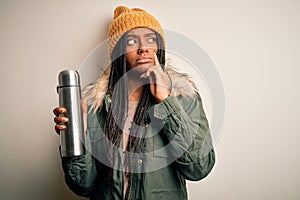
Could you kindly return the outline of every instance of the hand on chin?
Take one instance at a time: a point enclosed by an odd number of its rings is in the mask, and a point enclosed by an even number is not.
[[[146,72],[149,67],[153,66],[153,64],[151,63],[145,63],[141,64],[138,64],[130,69],[129,70],[131,71],[138,76],[139,76]]]

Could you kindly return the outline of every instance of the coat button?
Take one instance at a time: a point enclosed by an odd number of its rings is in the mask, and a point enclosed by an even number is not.
[[[138,159],[137,163],[140,165],[141,165],[143,161],[141,160],[143,159]]]
[[[109,102],[107,103],[111,103],[112,101],[111,97],[108,97],[107,101]]]
[[[150,125],[148,123],[144,123],[144,127],[148,127]]]

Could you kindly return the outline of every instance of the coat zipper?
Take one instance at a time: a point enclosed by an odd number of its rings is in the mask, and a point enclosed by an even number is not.
[[[128,200],[130,200],[132,189],[132,185],[133,175],[132,170],[133,172],[133,165],[132,156],[130,156],[130,165],[131,171],[130,169],[131,173],[130,171],[129,181],[128,184],[129,182],[128,190],[129,188],[128,195]]]

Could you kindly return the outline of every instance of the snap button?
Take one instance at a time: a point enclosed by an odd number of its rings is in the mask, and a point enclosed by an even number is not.
[[[137,163],[140,165],[141,165],[143,161],[141,160],[143,159],[138,159]]]
[[[107,101],[109,102],[107,103],[111,103],[112,101],[111,97],[108,97]]]
[[[145,122],[144,127],[148,127],[149,125],[150,124],[146,123]]]

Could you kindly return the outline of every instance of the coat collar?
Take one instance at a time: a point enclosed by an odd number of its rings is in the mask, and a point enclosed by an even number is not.
[[[97,80],[93,82],[83,89],[82,93],[83,99],[87,101],[90,109],[89,111],[93,110],[94,111],[102,107],[104,101],[105,105],[106,103],[106,108],[111,102],[111,97],[105,94],[107,90],[111,68],[110,65],[100,76]],[[182,95],[185,96],[191,96],[198,92],[197,88],[195,84],[191,79],[191,78],[188,74],[180,72],[181,71],[171,65],[169,61],[167,61],[165,71],[169,74],[172,84],[171,95],[174,96]]]

